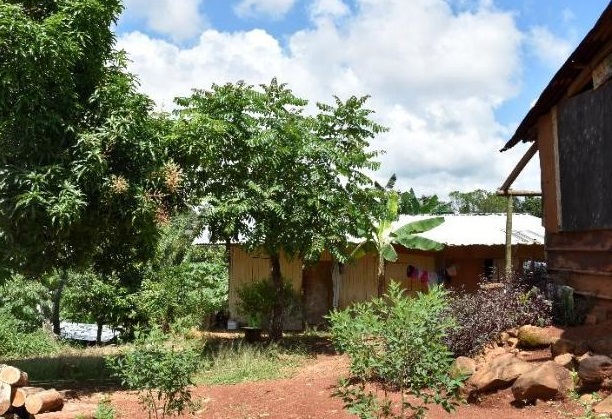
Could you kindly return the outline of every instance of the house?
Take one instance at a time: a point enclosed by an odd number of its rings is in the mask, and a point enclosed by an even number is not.
[[[449,270],[449,278],[439,276],[453,287],[463,287],[469,291],[476,289],[478,280],[485,276],[492,280],[497,279],[504,271],[506,216],[501,214],[486,215],[444,215],[445,222],[433,229],[420,235],[445,244],[445,249],[437,252],[416,251],[397,246],[398,260],[386,264],[386,281],[398,280],[409,294],[427,289],[427,281],[423,281],[425,271],[430,282],[439,272]],[[333,308],[343,308],[354,302],[364,301],[377,296],[377,258],[375,254],[370,254],[346,264],[340,264],[334,261],[329,254],[324,254],[318,262],[311,266],[303,266],[302,260],[283,257],[281,261],[281,270],[284,278],[292,283],[295,289],[301,291],[304,322],[308,324],[318,324],[324,322],[324,316]],[[237,242],[230,246],[229,293],[229,309],[231,318],[239,318],[237,311],[237,291],[243,284],[270,276],[270,265],[268,255],[248,252]],[[513,217],[514,225],[512,235],[514,266],[521,271],[524,261],[542,261],[544,257],[543,243],[544,235],[541,219],[526,214],[518,214]],[[393,227],[397,227],[430,216],[401,216]],[[410,266],[422,273],[409,278],[407,273]],[[301,322],[293,322],[293,328],[302,328]],[[201,237],[196,243],[206,243],[206,237]]]
[[[579,294],[597,297],[593,313],[600,321],[612,317],[612,83],[612,2],[607,7],[593,28],[557,72],[501,151],[505,151],[522,143],[532,143],[531,147],[500,189],[501,194],[508,193],[513,182],[531,157],[539,152],[543,206],[543,221],[546,233],[545,241],[546,259],[549,275],[554,282],[571,286]]]

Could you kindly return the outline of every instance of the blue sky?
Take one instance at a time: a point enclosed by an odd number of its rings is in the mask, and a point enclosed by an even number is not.
[[[127,51],[131,59],[130,70],[139,76],[142,90],[152,96],[162,109],[173,109],[172,97],[189,94],[190,88],[208,88],[211,84],[243,80],[256,85],[277,77],[301,96],[312,101],[330,101],[332,96],[371,95],[369,106],[376,111],[376,119],[391,129],[371,143],[373,148],[385,150],[381,170],[373,175],[382,181],[395,172],[401,188],[414,187],[417,193],[446,195],[451,190],[496,189],[525,150],[519,147],[502,155],[498,152],[552,76],[596,21],[610,0],[187,0],[126,0],[124,12],[117,26],[118,45]],[[516,185],[539,190],[538,163],[535,158]]]

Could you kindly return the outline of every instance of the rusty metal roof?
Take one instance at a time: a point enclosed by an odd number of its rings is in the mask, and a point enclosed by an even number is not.
[[[595,25],[589,32],[552,79],[542,93],[535,104],[529,111],[518,127],[515,133],[500,151],[508,150],[521,141],[528,142],[536,140],[533,129],[540,117],[544,115],[565,96],[568,88],[575,79],[591,61],[602,47],[612,36],[612,2],[610,2]]]

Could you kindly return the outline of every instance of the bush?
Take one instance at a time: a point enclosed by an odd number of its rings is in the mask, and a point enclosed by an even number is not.
[[[552,319],[551,304],[536,287],[530,288],[519,281],[503,283],[498,287],[482,284],[475,293],[459,292],[452,292],[450,296],[450,312],[457,324],[457,328],[451,330],[446,340],[451,351],[457,356],[463,355],[472,356],[483,350],[485,346],[498,338],[500,333],[509,329],[527,324],[542,326],[549,325]]]
[[[41,328],[44,320],[50,318],[51,308],[51,293],[49,288],[45,284],[47,278],[41,279],[29,279],[21,275],[14,274],[5,283],[0,286],[0,309],[11,316],[17,322],[19,330],[26,332],[33,332]]]
[[[193,349],[187,348],[179,349],[167,345],[165,336],[157,329],[153,329],[148,336],[137,338],[134,347],[122,356],[107,359],[108,364],[115,376],[121,380],[122,384],[132,389],[138,390],[140,403],[148,410],[149,418],[158,418],[160,411],[162,419],[165,415],[180,414],[194,406],[188,386],[193,385],[192,377],[199,365],[199,356]]]
[[[5,359],[10,358],[14,359],[19,358],[42,356],[53,354],[59,352],[61,346],[50,332],[46,332],[40,328],[33,331],[23,329],[23,323],[14,317],[4,309],[0,309],[0,358]]]
[[[385,298],[374,299],[368,302],[356,304],[343,311],[334,311],[330,316],[332,338],[336,348],[349,354],[352,379],[342,381],[334,394],[342,398],[348,410],[361,418],[382,417],[423,417],[427,408],[424,404],[434,402],[441,405],[448,412],[454,408],[456,394],[461,383],[461,379],[453,380],[448,375],[453,360],[452,355],[445,344],[446,333],[454,326],[447,306],[447,291],[435,286],[428,294],[419,293],[415,298],[405,297],[398,284],[392,283]],[[401,392],[401,404],[398,411],[394,411],[387,393],[390,389]],[[410,393],[423,403],[413,404],[405,397]],[[382,387],[382,399],[376,386],[366,385],[374,380]]]
[[[284,314],[293,314],[299,310],[299,296],[293,288],[292,284],[287,281],[283,281],[283,287],[280,296],[277,296],[277,292],[270,278],[257,281],[245,284],[239,288],[237,292],[239,300],[237,308],[240,315],[244,316],[248,325],[254,327],[265,327],[264,323],[272,318],[273,307],[278,298],[282,298],[284,302]]]

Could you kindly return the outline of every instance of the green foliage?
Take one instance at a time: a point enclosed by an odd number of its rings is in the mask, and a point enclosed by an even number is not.
[[[39,281],[33,280],[17,274],[11,276],[9,280],[0,286],[0,313],[4,313],[13,318],[18,326],[17,329],[22,332],[32,332],[38,329],[42,326],[44,320],[49,318],[51,309],[50,289],[46,283]]]
[[[368,221],[367,229],[360,231],[358,236],[364,239],[358,244],[352,252],[351,257],[356,258],[362,257],[370,250],[374,250],[378,258],[377,281],[378,297],[382,296],[384,289],[386,261],[395,262],[398,256],[394,246],[398,244],[408,249],[414,249],[430,251],[441,250],[444,245],[416,234],[433,229],[445,221],[443,217],[435,217],[411,222],[393,231],[393,222],[399,218],[399,195],[393,188],[395,181],[395,173],[384,188],[378,185],[377,198],[375,202],[375,211],[377,218]]]
[[[507,209],[507,197],[497,195],[496,193],[480,189],[469,192],[464,192],[454,191],[449,194],[450,202],[450,206],[453,212],[462,214],[485,213],[505,213]],[[517,197],[513,197],[513,211],[516,213],[526,213],[538,217],[542,217],[542,208],[541,197],[527,197],[521,198]]]
[[[228,278],[228,265],[225,259],[225,249],[220,246],[193,246],[192,242],[202,229],[202,221],[195,213],[174,217],[169,224],[164,227],[154,257],[144,268],[144,280],[137,299],[138,307],[151,322],[160,326],[167,331],[172,324],[180,323],[184,327],[202,326],[204,318],[227,306]]]
[[[95,412],[94,413],[94,419],[115,419],[115,411],[111,404],[110,400],[107,398],[102,398],[98,404]]]
[[[149,335],[138,339],[133,348],[129,350],[122,356],[108,359],[109,367],[114,371],[114,375],[120,379],[122,384],[132,389],[138,390],[140,403],[147,409],[149,418],[162,418],[168,415],[180,415],[186,410],[194,407],[188,386],[193,385],[192,377],[199,365],[198,354],[192,348],[175,348],[166,341],[166,336],[157,329],[153,329]]]
[[[550,324],[552,317],[551,309],[552,305],[536,287],[530,288],[519,281],[503,283],[500,287],[481,287],[475,292],[453,292],[450,297],[450,312],[457,323],[457,327],[449,332],[447,342],[450,348],[456,356],[464,355],[471,356],[477,354],[488,344],[496,340],[501,332],[527,324],[542,326]]]
[[[278,296],[276,288],[270,279],[263,279],[261,280],[243,284],[237,291],[239,300],[237,308],[240,315],[245,317],[248,325],[254,327],[265,327],[264,322],[271,319],[275,302],[281,300],[285,303],[283,315],[295,313],[299,310],[299,304],[300,298],[290,282],[284,280],[281,291],[282,295]]]
[[[259,249],[270,255],[272,262],[272,280],[278,288],[281,284],[280,264],[274,262],[282,252],[290,257],[296,256],[315,261],[325,249],[340,259],[344,259],[348,233],[355,233],[358,225],[365,223],[372,208],[369,189],[373,184],[364,172],[379,167],[373,160],[379,153],[368,150],[368,140],[386,129],[370,120],[371,111],[364,107],[367,97],[352,97],[345,101],[335,98],[334,105],[316,104],[317,112],[315,116],[307,116],[307,101],[294,95],[287,86],[274,79],[270,83],[256,88],[243,83],[215,85],[208,91],[197,90],[189,97],[177,99],[177,120],[171,149],[175,160],[188,170],[186,176],[200,196],[206,197],[204,208],[212,239],[225,241],[239,236],[250,250]],[[280,318],[283,304],[281,300],[275,306],[270,336],[277,340],[282,334]]]
[[[25,332],[22,328],[23,324],[18,320],[4,310],[0,310],[0,358],[9,359],[50,355],[56,353],[60,350],[60,345],[51,333],[40,329]]]
[[[287,378],[306,360],[306,354],[300,351],[288,350],[275,344],[265,345],[252,345],[244,344],[242,340],[236,340],[213,347],[209,347],[206,357],[208,361],[207,369],[199,374],[195,379],[197,383],[210,385],[235,384],[243,382]]]
[[[165,117],[151,115],[153,101],[138,92],[136,80],[125,71],[125,57],[114,50],[114,35],[111,29],[122,9],[119,0],[84,0],[35,2],[25,1],[0,2],[0,159],[0,261],[2,265],[33,276],[53,270],[87,265],[93,258],[96,270],[107,274],[133,260],[141,261],[149,256],[156,239],[158,221],[182,203],[180,169],[165,155],[164,132],[167,122]]]
[[[454,408],[456,395],[462,380],[451,379],[448,373],[454,357],[445,344],[446,334],[454,325],[447,311],[447,292],[436,286],[426,294],[419,293],[416,298],[405,297],[398,283],[391,283],[387,296],[362,303],[355,304],[343,311],[333,312],[330,316],[332,338],[335,346],[349,356],[352,379],[341,381],[335,395],[343,399],[347,408],[362,419],[385,417],[401,418],[408,417],[423,417],[427,409],[425,404],[433,402],[450,411]],[[394,408],[389,398],[389,390],[402,394],[399,408]],[[408,395],[416,397],[421,403],[410,402]]]
[[[440,201],[437,195],[425,196],[417,197],[412,187],[409,191],[400,193],[399,214],[419,215],[420,214],[439,214],[452,213],[451,204],[448,202]]]
[[[62,305],[62,314],[64,319],[79,322],[93,322],[99,326],[108,325],[115,327],[122,325],[130,315],[133,309],[129,291],[126,287],[121,284],[118,277],[114,275],[110,277],[104,278],[92,271],[70,272],[69,277],[69,282],[63,294]]]

